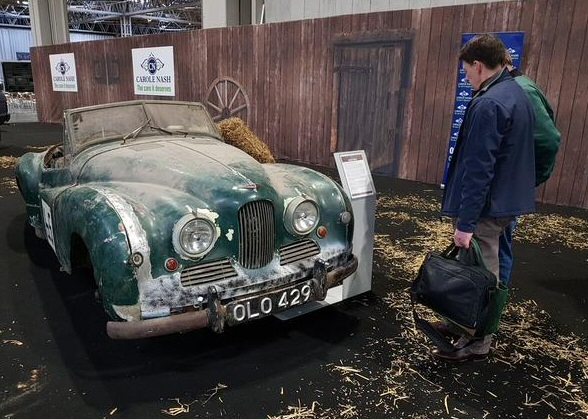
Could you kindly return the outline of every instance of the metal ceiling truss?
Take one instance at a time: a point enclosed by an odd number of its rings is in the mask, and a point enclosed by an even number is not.
[[[69,28],[73,30],[108,33],[119,36],[126,36],[198,29],[202,28],[202,0],[98,0],[94,1],[84,0],[67,0]],[[0,0],[0,24],[30,27],[30,18],[27,0]]]
[[[30,26],[30,18],[28,8],[28,2],[25,8],[20,3],[1,0],[0,3],[0,24],[6,25],[25,26]]]

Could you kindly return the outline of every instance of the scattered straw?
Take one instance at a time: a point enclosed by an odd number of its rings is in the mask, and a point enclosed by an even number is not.
[[[39,382],[41,377],[42,369],[38,368],[30,370],[29,379],[25,382],[20,382],[16,385],[17,389],[23,392],[27,392],[39,388]]]
[[[18,190],[18,187],[15,179],[11,177],[2,177],[4,178],[0,178],[0,186],[1,188],[5,188],[8,192],[12,194]]]
[[[11,156],[0,156],[0,169],[10,169],[14,167],[16,163],[17,159],[17,157]]]
[[[583,250],[588,249],[588,221],[575,217],[566,217],[555,214],[532,214],[520,217],[517,228],[515,231],[515,240],[523,242],[539,244],[546,243],[556,243],[572,249]]]
[[[176,416],[182,414],[191,412],[190,411],[190,407],[195,401],[185,404],[187,403],[182,403],[179,398],[176,398],[172,399],[168,399],[177,403],[177,406],[174,406],[167,409],[163,409],[161,412],[167,415],[172,416]]]
[[[352,418],[359,417],[357,410],[357,407],[352,405],[339,405],[342,409],[340,413],[339,412],[339,417],[344,418]]]
[[[318,402],[312,402],[310,407],[305,406],[301,404],[300,400],[298,400],[298,406],[288,406],[287,410],[288,413],[276,416],[268,416],[268,419],[313,419],[317,417],[315,411],[318,406]]]
[[[388,338],[391,366],[382,376],[377,374],[371,379],[376,382],[385,381],[378,394],[379,399],[376,404],[379,412],[394,412],[402,401],[404,417],[418,418],[418,413],[408,413],[411,406],[419,406],[419,400],[441,390],[447,390],[447,386],[438,384],[439,375],[426,376],[431,360],[427,353],[431,345],[414,325],[410,301],[406,287],[414,278],[427,251],[441,251],[450,243],[453,232],[451,221],[438,219],[438,199],[409,196],[394,198],[386,197],[378,200],[377,222],[386,224],[391,228],[392,234],[379,234],[375,236],[374,251],[378,257],[374,259],[381,272],[387,272],[388,280],[400,280],[401,289],[389,293],[382,300],[391,308],[390,320],[401,323],[400,334]],[[573,335],[560,335],[553,327],[548,314],[533,301],[510,302],[503,316],[491,361],[501,364],[504,368],[528,371],[526,375],[537,384],[531,386],[528,381],[506,383],[510,391],[523,393],[531,387],[528,397],[521,398],[520,411],[532,417],[535,408],[541,407],[554,410],[552,417],[588,417],[588,400],[586,386],[588,379],[588,341]],[[588,248],[588,222],[582,219],[551,214],[534,214],[520,218],[515,237],[515,241],[530,243],[556,243],[565,248],[583,250]],[[486,390],[486,396],[477,392],[469,377],[453,376],[461,390],[460,399],[484,400],[501,398],[494,389]],[[444,410],[431,411],[431,418],[461,411],[465,418],[469,413],[449,404],[450,395],[446,395],[443,400]],[[423,318],[435,319],[435,314],[425,309],[421,314]],[[484,417],[493,417],[496,413],[484,409]],[[338,367],[339,372],[351,370]],[[354,370],[361,369],[359,365],[353,365]],[[399,230],[399,234],[394,236],[394,229]]]
[[[219,390],[222,390],[227,388],[227,386],[223,384],[219,383],[217,386],[207,392],[207,396],[206,400],[202,403],[202,405],[206,404],[209,400],[217,394],[218,394]]]
[[[552,408],[560,413],[558,417],[579,415],[588,416],[588,405],[585,384],[588,379],[588,341],[573,335],[560,335],[551,325],[550,316],[532,300],[521,302],[512,302],[507,305],[501,323],[501,329],[494,344],[493,361],[503,364],[506,368],[532,370],[536,372],[526,375],[538,383],[530,386],[528,381],[518,383],[520,391],[533,389],[533,394],[527,394],[521,402],[521,411],[542,405]],[[410,302],[405,289],[387,294],[384,300],[397,313],[395,319],[403,323],[401,337],[389,339],[391,344],[401,339],[406,340],[404,346],[413,348],[414,352],[395,353],[397,358],[387,372],[388,380],[397,384],[395,388],[388,385],[387,391],[380,394],[384,396],[395,396],[402,394],[406,403],[416,396],[414,389],[410,390],[405,386],[398,384],[406,379],[407,374],[417,375],[412,365],[422,363],[422,356],[417,349],[424,346],[425,338],[414,328]],[[485,390],[488,397],[500,399],[495,391]],[[429,386],[435,384],[421,375],[417,381],[426,381]],[[509,387],[513,392],[517,390],[512,382]],[[564,371],[564,374],[556,374],[555,371]]]
[[[1,342],[4,344],[9,344],[17,346],[22,346],[23,344],[23,342],[17,340],[11,339],[6,339]]]
[[[378,211],[377,209],[378,217],[386,216],[389,209],[396,209],[394,210],[403,209],[415,212],[430,212],[432,213],[439,212],[440,208],[440,203],[434,198],[429,198],[413,195],[402,196],[398,195],[393,197],[383,196],[377,199],[377,203]]]

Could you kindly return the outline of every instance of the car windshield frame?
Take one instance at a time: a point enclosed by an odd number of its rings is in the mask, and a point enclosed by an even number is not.
[[[66,155],[75,156],[85,149],[97,144],[117,142],[121,144],[125,144],[146,138],[168,136],[172,140],[176,135],[191,136],[207,136],[222,140],[211,117],[202,104],[197,102],[190,102],[155,100],[121,102],[66,110],[64,114],[67,134],[64,143]]]

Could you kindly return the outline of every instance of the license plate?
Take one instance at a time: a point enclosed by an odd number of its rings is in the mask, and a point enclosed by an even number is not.
[[[277,312],[285,310],[292,307],[306,303],[312,299],[312,288],[310,282],[306,282],[284,290],[266,294],[247,299],[241,300],[227,304],[228,322],[231,325],[252,320],[270,315]]]

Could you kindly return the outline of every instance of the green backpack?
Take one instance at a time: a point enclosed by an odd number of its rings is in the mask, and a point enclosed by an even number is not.
[[[560,133],[555,125],[555,120],[553,111],[544,94],[532,80],[523,75],[519,75],[514,78],[522,88],[526,94],[533,107],[535,114],[534,138],[535,142],[535,159],[536,187],[546,181],[550,176],[555,166],[556,156],[560,145],[561,137]]]

